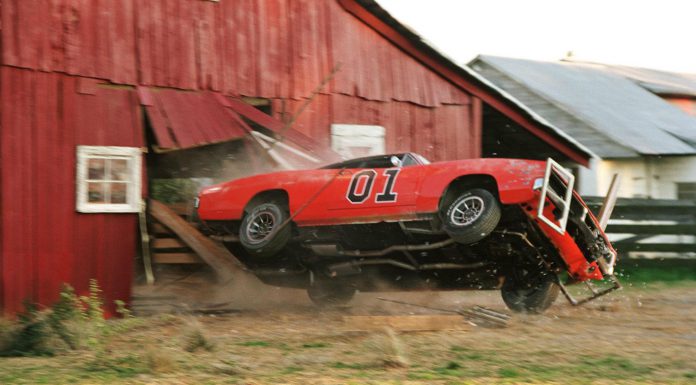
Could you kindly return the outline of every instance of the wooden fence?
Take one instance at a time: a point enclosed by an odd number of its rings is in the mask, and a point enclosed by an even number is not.
[[[619,253],[625,255],[630,252],[644,252],[679,253],[685,256],[696,256],[696,202],[679,200],[647,199],[619,198],[606,231],[612,239],[619,239],[613,242],[614,246]],[[602,203],[602,197],[583,197],[596,216]]]

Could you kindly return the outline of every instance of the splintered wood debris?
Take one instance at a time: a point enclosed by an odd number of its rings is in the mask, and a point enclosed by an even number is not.
[[[398,304],[449,313],[457,314],[459,316],[449,316],[452,320],[456,319],[460,324],[462,316],[468,325],[477,326],[492,328],[502,328],[507,326],[511,316],[508,314],[500,312],[480,306],[474,306],[470,308],[457,310],[440,308],[417,304],[401,301],[378,297],[379,300]],[[381,320],[372,316],[371,324],[378,321],[383,322],[382,326],[395,326],[390,324],[391,319],[396,319],[395,324],[402,323],[401,318],[410,317],[417,320],[419,316],[413,315],[407,316],[384,316]],[[426,318],[424,318],[424,328],[430,327]],[[429,323],[435,325],[444,321],[440,320]],[[343,321],[352,322],[352,320],[346,321],[345,318],[351,318],[346,316]],[[438,317],[434,315],[425,317]],[[419,321],[408,321],[417,323]],[[430,331],[436,329],[426,329]],[[362,316],[353,316],[357,318]],[[444,329],[444,326],[438,330]]]

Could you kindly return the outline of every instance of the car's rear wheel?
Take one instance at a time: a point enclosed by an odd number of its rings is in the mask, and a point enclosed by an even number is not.
[[[557,298],[559,293],[560,288],[556,283],[555,276],[551,273],[543,273],[531,280],[523,280],[518,277],[507,277],[501,290],[502,297],[506,305],[512,310],[517,312],[536,313],[541,313],[550,307]]]
[[[497,199],[492,193],[487,190],[478,188],[465,191],[443,210],[441,214],[444,229],[456,242],[464,244],[469,244],[477,242],[485,238],[496,228],[501,217],[501,208]]]
[[[352,300],[356,293],[356,289],[349,286],[345,286],[333,283],[316,283],[307,289],[308,296],[314,304],[320,307],[329,307],[345,305]]]
[[[291,237],[292,228],[287,224],[283,225],[287,220],[289,216],[287,209],[283,206],[275,202],[268,202],[259,204],[252,208],[244,218],[241,224],[239,233],[240,243],[250,254],[261,257],[268,257],[276,254],[286,246]]]

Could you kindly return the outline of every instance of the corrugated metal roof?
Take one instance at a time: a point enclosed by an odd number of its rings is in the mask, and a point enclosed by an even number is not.
[[[335,152],[277,119],[236,98],[229,97],[213,92],[194,92],[172,89],[155,89],[147,87],[137,87],[141,104],[145,107],[156,142],[155,149],[159,151],[172,151],[240,139],[255,130],[244,119],[270,131],[277,137],[274,138],[261,134],[268,139],[271,148],[293,149],[309,158],[316,159],[317,163],[334,161],[340,158]],[[305,163],[308,168],[319,164]]]
[[[691,74],[671,72],[642,68],[623,66],[581,62],[570,62],[575,64],[593,66],[619,75],[627,78],[635,82],[644,88],[654,93],[659,95],[696,97],[696,74]]]
[[[179,90],[165,89],[151,90],[146,93],[142,87],[139,93],[141,97],[141,103],[145,106],[157,144],[156,148],[163,151],[189,148],[209,144],[242,138],[246,135],[247,129],[236,113],[229,110],[219,103],[213,93],[207,92],[187,92]]]
[[[547,111],[546,119],[580,141],[601,157],[632,156],[631,152],[643,155],[696,154],[696,120],[660,98],[621,76],[598,69],[566,62],[556,63],[488,56],[480,56],[471,63],[474,68],[486,65],[495,70],[486,72],[485,77],[514,95],[525,90],[530,91],[540,100],[546,100],[553,104],[555,111]],[[566,123],[569,115],[587,124],[583,133],[576,125]],[[502,86],[504,76],[517,82],[517,88],[512,85]],[[633,151],[615,151],[626,148]],[[587,126],[593,130],[587,131]]]

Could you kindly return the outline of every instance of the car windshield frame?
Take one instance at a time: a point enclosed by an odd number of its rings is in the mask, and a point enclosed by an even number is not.
[[[407,167],[419,165],[425,165],[430,163],[427,159],[418,154],[412,153],[398,153],[394,154],[385,154],[359,158],[351,159],[321,167],[320,169],[348,169],[371,168],[384,168]],[[401,162],[401,166],[396,166],[390,161],[393,156],[398,157]]]

